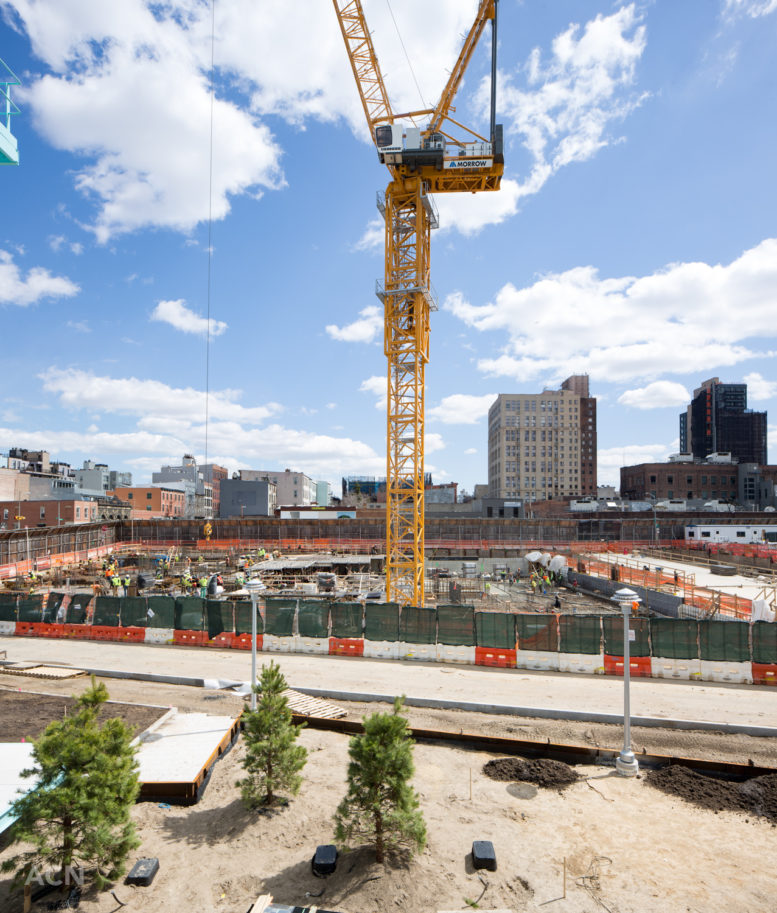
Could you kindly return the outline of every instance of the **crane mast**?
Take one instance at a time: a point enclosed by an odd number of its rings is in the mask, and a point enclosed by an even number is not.
[[[498,190],[503,172],[502,127],[494,123],[496,63],[496,17],[498,0],[479,0],[477,13],[436,109],[393,114],[360,0],[333,0],[365,115],[381,161],[388,167],[392,178],[378,206],[385,220],[385,252],[384,281],[377,284],[377,294],[384,306],[384,351],[387,358],[387,443],[386,598],[403,604],[424,605],[424,500],[425,368],[429,358],[430,313],[435,308],[430,281],[430,234],[439,224],[431,193]],[[450,117],[451,105],[487,20],[492,21],[492,81],[491,136],[489,141]],[[448,123],[465,132],[465,139],[454,137]],[[426,127],[415,126],[420,117],[429,117]]]

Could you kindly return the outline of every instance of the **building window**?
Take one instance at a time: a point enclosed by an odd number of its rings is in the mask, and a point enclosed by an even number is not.
[[[45,507],[40,507],[40,519],[45,519]]]
[[[132,500],[133,498],[133,493],[131,492],[129,492],[127,496],[128,500]]]
[[[146,494],[146,498],[147,500],[151,500],[152,496],[152,494],[151,492],[147,492]]]
[[[76,518],[79,519],[80,519],[80,507],[76,507]]]

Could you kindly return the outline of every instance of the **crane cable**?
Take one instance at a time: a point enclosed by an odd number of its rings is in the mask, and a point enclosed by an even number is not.
[[[215,87],[214,70],[215,22],[215,0],[211,0],[211,52],[210,75],[210,122],[209,155],[208,234],[207,280],[206,356],[205,373],[205,423],[204,464],[208,465],[209,398],[210,345],[211,341],[211,297],[212,275],[212,195],[213,173],[213,120]]]
[[[392,9],[390,0],[386,0],[389,11],[396,30],[399,41],[406,58],[409,68],[423,107],[429,107],[426,102],[422,93],[413,68],[412,63],[408,54],[400,32]]]

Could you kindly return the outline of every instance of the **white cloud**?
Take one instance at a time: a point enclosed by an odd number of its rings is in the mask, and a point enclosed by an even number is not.
[[[92,332],[91,328],[86,320],[78,321],[73,321],[69,320],[65,323],[67,327],[76,331],[84,334]]]
[[[18,266],[14,263],[12,255],[8,251],[0,250],[0,305],[7,304],[26,306],[48,298],[72,297],[80,291],[80,287],[67,278],[54,276],[46,269],[41,267],[32,267],[24,277]]]
[[[446,445],[442,437],[439,433],[431,433],[427,432],[424,436],[424,450],[425,454],[429,454],[444,449]]]
[[[762,17],[770,14],[777,10],[777,0],[725,0],[724,15],[733,18],[740,16],[746,16],[753,19]]]
[[[729,264],[676,263],[645,277],[600,278],[595,267],[581,267],[539,278],[533,285],[519,289],[509,282],[499,290],[493,303],[474,307],[459,293],[448,296],[443,307],[479,331],[496,331],[509,338],[500,355],[478,361],[479,369],[488,375],[509,377],[519,381],[542,379],[560,380],[570,374],[588,374],[600,381],[652,380],[662,374],[693,373],[733,365],[758,355],[743,343],[755,334],[753,328],[770,326],[777,302],[777,239],[767,239]]]
[[[598,482],[603,485],[608,484],[620,488],[620,468],[624,466],[637,465],[642,463],[665,462],[671,453],[677,451],[664,444],[651,444],[639,445],[635,444],[621,447],[599,449],[597,453],[597,468]]]
[[[362,236],[351,248],[355,251],[369,251],[381,249],[384,245],[385,233],[385,224],[382,218],[370,220]]]
[[[645,97],[630,91],[635,80],[636,66],[646,46],[646,30],[632,2],[608,16],[598,15],[581,29],[580,24],[572,24],[554,39],[550,59],[544,64],[540,48],[533,49],[525,67],[527,88],[518,88],[516,74],[504,74],[497,96],[499,107],[512,121],[509,130],[520,135],[532,161],[530,174],[515,190],[516,198],[537,192],[552,175],[565,165],[590,159],[597,151],[614,141],[608,132],[609,125],[626,117]],[[489,83],[485,80],[480,89],[481,105],[485,105]]]
[[[427,416],[438,420],[445,424],[475,424],[487,414],[489,409],[496,399],[497,395],[489,393],[483,395],[453,394],[443,398],[438,406],[427,410]]]
[[[453,228],[465,235],[475,234],[487,225],[500,224],[517,212],[519,200],[523,194],[521,187],[515,180],[504,178],[499,191],[473,194],[456,193],[450,194],[440,194],[435,197],[440,217],[440,232]]]
[[[777,396],[777,382],[768,380],[762,377],[760,373],[754,372],[746,375],[743,379],[747,386],[748,399],[756,401],[767,400]]]
[[[327,325],[325,329],[328,335],[335,340],[350,342],[362,342],[371,343],[383,329],[383,316],[379,307],[371,304],[360,311],[360,318],[342,327],[335,325]]]
[[[111,378],[76,369],[60,369],[53,367],[40,374],[45,391],[59,395],[61,405],[68,408],[91,410],[96,413],[115,413],[142,416],[141,424],[183,418],[188,424],[194,416],[205,416],[205,393],[191,388],[175,388],[158,381],[133,378]],[[257,426],[282,409],[276,402],[254,407],[245,407],[234,401],[241,395],[236,389],[209,392],[209,413],[223,421],[235,421]]]
[[[625,391],[618,399],[619,404],[643,410],[686,405],[690,402],[691,396],[682,384],[668,381],[656,381],[644,387]]]
[[[360,392],[365,392],[373,394],[378,398],[375,404],[375,408],[382,410],[387,409],[387,380],[385,376],[372,376],[363,381],[359,387]]]
[[[209,217],[211,4],[188,0],[151,4],[143,0],[122,0],[121,4],[86,3],[75,0],[14,0],[15,23],[28,34],[34,52],[48,71],[37,80],[32,73],[18,96],[32,113],[36,127],[55,147],[86,157],[88,163],[75,172],[75,185],[97,206],[90,227],[101,244],[118,235],[151,225],[187,232]],[[303,127],[309,118],[332,122],[344,117],[360,138],[368,139],[364,118],[334,11],[320,0],[295,0],[291,42],[289,4],[278,0],[232,0],[215,5],[215,61],[217,69],[214,107],[212,216],[221,220],[230,210],[230,198],[282,187],[281,148],[264,120],[271,114]],[[472,0],[394,0],[393,9],[415,72],[410,72],[388,8],[382,4],[368,5],[367,16],[395,110],[419,109],[415,75],[429,104],[436,102],[473,13]]]
[[[209,321],[188,308],[183,299],[159,301],[156,307],[151,314],[150,319],[168,324],[184,333],[197,335],[205,337],[208,332]],[[228,326],[225,322],[210,319],[210,337],[216,337],[221,335],[227,330]]]

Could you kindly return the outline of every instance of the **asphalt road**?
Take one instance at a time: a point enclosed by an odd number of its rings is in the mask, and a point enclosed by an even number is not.
[[[260,653],[257,664],[273,660],[280,664],[290,687],[430,698],[583,713],[623,713],[623,679],[611,677],[359,658],[296,654]],[[250,679],[251,657],[248,651],[95,642],[48,640],[38,638],[0,637],[0,652],[6,651],[8,661],[65,664],[87,669],[241,681]],[[777,688],[755,686],[645,679],[631,679],[631,714],[639,716],[768,727],[777,726]]]

